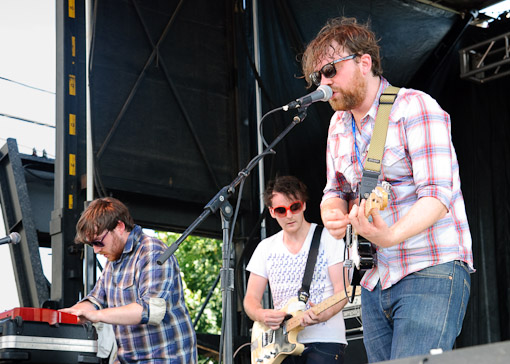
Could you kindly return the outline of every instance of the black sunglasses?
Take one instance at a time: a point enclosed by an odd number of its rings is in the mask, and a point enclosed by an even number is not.
[[[99,247],[103,247],[106,245],[103,242],[103,241],[108,233],[110,232],[108,231],[107,231],[100,240],[96,240],[91,242],[86,242],[87,245],[92,246]]]
[[[359,55],[357,54],[351,54],[351,55],[344,57],[340,58],[325,65],[318,71],[312,72],[309,76],[313,84],[317,86],[320,86],[321,82],[321,74],[325,76],[327,78],[331,78],[335,76],[336,74],[336,69],[335,64],[339,62],[344,61],[351,59],[353,59]]]

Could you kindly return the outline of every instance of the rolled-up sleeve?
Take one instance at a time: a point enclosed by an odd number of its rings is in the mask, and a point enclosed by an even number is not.
[[[440,108],[436,101],[427,95],[423,94],[413,98],[409,105],[409,109],[414,111],[407,120],[406,127],[406,136],[408,140],[409,152],[412,162],[413,177],[418,198],[427,197],[433,197],[439,200],[449,209],[452,197],[453,181],[453,161],[450,128],[450,116]]]
[[[161,265],[157,264],[157,260],[161,252],[157,245],[153,245],[153,250],[142,256],[139,262],[138,268],[139,278],[139,283],[138,287],[139,291],[137,302],[143,307],[141,324],[160,324],[167,312],[167,302],[171,299],[172,285],[176,268],[174,266],[174,257],[169,258],[166,262]]]

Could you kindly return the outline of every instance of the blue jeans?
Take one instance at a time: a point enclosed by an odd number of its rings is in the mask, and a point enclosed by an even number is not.
[[[409,275],[388,289],[382,290],[379,283],[372,292],[363,288],[361,297],[362,305],[362,318],[364,334],[364,342],[369,362],[376,362],[412,356],[428,354],[431,349],[440,348],[444,351],[452,349],[456,338],[460,333],[470,293],[470,278],[467,265],[459,261],[454,261],[427,268]]]
[[[299,356],[288,355],[281,364],[343,364],[343,357],[346,345],[338,343],[322,343],[319,342],[315,343],[306,344],[305,351]]]

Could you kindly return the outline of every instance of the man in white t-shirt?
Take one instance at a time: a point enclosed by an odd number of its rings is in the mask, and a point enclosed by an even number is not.
[[[281,311],[291,298],[297,297],[298,291],[302,286],[303,277],[313,234],[317,225],[306,221],[304,215],[307,197],[306,185],[293,176],[281,176],[268,183],[263,197],[272,217],[276,219],[283,230],[260,242],[252,256],[246,270],[251,272],[244,301],[245,311],[252,320],[260,322],[274,330],[278,329],[286,316],[286,311]],[[313,364],[343,363],[343,355],[346,345],[345,326],[341,310],[348,301],[344,300],[317,315],[308,310],[302,315],[301,324],[304,328],[297,337],[299,343],[305,344],[305,349],[301,356],[288,356],[283,363],[300,363]],[[307,308],[321,302],[336,293],[344,290],[343,266],[344,254],[344,242],[333,238],[326,229],[323,229],[312,280],[310,286]],[[261,302],[266,286],[269,283],[275,309],[263,309]]]

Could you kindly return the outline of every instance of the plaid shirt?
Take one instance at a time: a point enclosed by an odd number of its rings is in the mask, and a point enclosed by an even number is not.
[[[455,260],[465,261],[474,272],[469,228],[460,186],[459,168],[450,133],[450,116],[428,95],[419,91],[401,88],[390,115],[385,148],[379,181],[388,181],[392,187],[387,208],[379,213],[390,226],[406,214],[418,199],[424,197],[435,197],[449,209],[447,215],[425,231],[390,248],[377,248],[378,266],[365,273],[361,285],[371,291],[380,279],[382,289],[388,288],[409,274],[431,266]],[[357,160],[352,127],[353,115],[348,111],[337,111],[332,117],[328,134],[327,157],[327,182],[324,192],[323,201],[332,197],[339,197],[347,201],[357,198],[358,186],[362,176],[362,170]],[[374,102],[368,113],[361,121],[361,130],[356,130],[356,141],[362,165],[365,161],[379,105],[379,98],[385,88],[389,85],[388,81],[381,77],[381,84]]]
[[[142,321],[136,325],[113,325],[118,347],[117,363],[197,363],[196,336],[185,303],[179,267],[176,259],[173,255],[161,266],[155,261],[167,247],[161,241],[143,234],[141,227],[137,224],[129,236],[121,256],[117,261],[107,263],[103,272],[92,291],[85,299],[102,308],[123,306],[135,302],[143,306]]]

